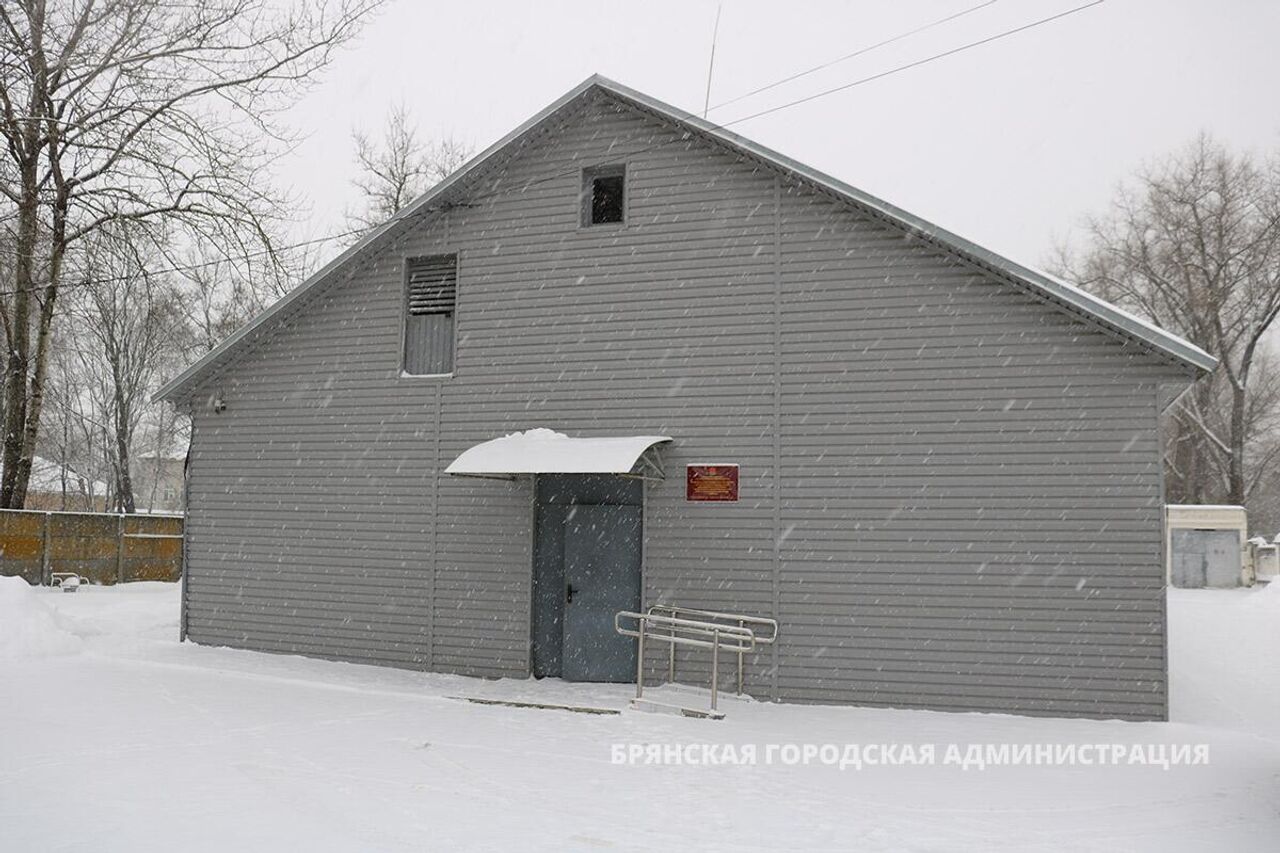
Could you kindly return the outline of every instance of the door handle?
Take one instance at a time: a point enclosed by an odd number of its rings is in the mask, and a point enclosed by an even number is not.
[[[566,587],[566,603],[572,603],[574,594],[577,590],[569,583]]]

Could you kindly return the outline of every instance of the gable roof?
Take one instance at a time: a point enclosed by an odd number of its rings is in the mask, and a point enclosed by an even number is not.
[[[62,492],[64,475],[67,481],[66,485],[73,493],[98,497],[105,496],[110,489],[106,483],[85,477],[69,466],[37,455],[32,458],[32,462],[28,488],[29,494],[58,494]]]
[[[1213,370],[1218,360],[1197,346],[1064,281],[1015,262],[843,182],[719,126],[601,76],[593,75],[499,140],[364,237],[158,390],[155,399],[178,401],[193,391],[196,385],[249,349],[276,323],[284,320],[330,283],[340,278],[344,267],[430,212],[466,194],[470,180],[491,164],[513,154],[520,145],[565,110],[594,91],[602,92],[832,195],[872,215],[950,251],[1052,303],[1138,343],[1196,374]]]

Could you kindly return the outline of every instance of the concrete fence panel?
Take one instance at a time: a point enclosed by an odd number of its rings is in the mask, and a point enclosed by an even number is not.
[[[0,575],[24,577],[30,583],[48,585],[56,573],[75,573],[95,584],[110,584],[143,580],[176,581],[181,577],[183,522],[182,516],[0,510]]]

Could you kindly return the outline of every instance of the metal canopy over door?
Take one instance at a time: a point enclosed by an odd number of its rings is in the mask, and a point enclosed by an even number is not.
[[[635,646],[614,631],[613,619],[618,610],[634,610],[640,605],[642,514],[642,487],[639,481],[623,477],[584,475],[546,475],[538,476],[534,560],[534,601],[532,627],[533,674],[579,681],[629,682],[634,678]]]

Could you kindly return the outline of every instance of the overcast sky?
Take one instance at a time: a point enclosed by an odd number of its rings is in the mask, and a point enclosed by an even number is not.
[[[732,126],[736,131],[1018,260],[1038,265],[1085,213],[1105,207],[1119,181],[1146,160],[1180,147],[1204,129],[1237,148],[1280,150],[1280,3],[1275,0],[1108,0],[1096,7],[951,57]],[[702,108],[716,0],[668,2],[425,2],[393,1],[289,116],[306,141],[282,163],[282,179],[311,203],[299,236],[323,235],[343,228],[342,210],[354,200],[351,130],[380,128],[391,105],[404,103],[424,135],[453,134],[482,149],[596,71],[683,109]],[[710,97],[712,105],[950,14],[979,5],[983,0],[914,0],[910,2],[760,2],[724,0]],[[1082,4],[1088,0],[999,0],[971,14],[710,114],[721,123],[908,63]]]

